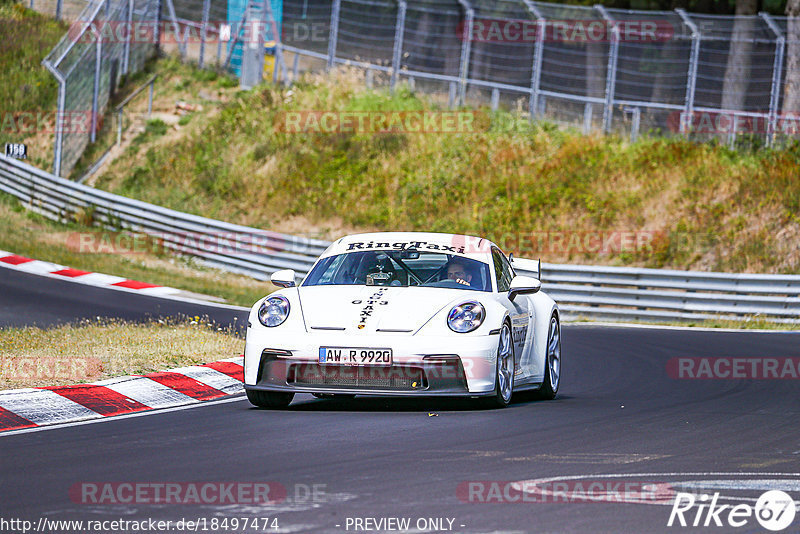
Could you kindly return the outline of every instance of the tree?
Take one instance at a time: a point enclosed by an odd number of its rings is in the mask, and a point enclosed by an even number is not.
[[[732,111],[743,110],[750,76],[754,34],[754,20],[748,16],[756,15],[758,8],[758,0],[736,0],[736,14],[739,18],[735,20],[729,51],[724,79],[721,109]]]
[[[800,0],[787,0],[786,14],[789,18],[787,28],[786,82],[784,95],[783,108],[783,112],[800,112]]]

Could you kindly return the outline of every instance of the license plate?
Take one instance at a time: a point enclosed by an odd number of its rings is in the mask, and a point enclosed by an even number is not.
[[[319,362],[329,364],[354,365],[371,365],[388,366],[392,364],[392,349],[386,349],[360,348],[344,347],[319,347]]]

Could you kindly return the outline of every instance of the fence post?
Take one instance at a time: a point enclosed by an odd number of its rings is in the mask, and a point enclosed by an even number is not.
[[[63,1],[64,0],[57,0],[56,6],[56,10],[55,19],[60,21],[62,17]]]
[[[93,144],[96,140],[98,116],[99,91],[102,61],[102,34],[95,30],[94,32],[96,37],[96,49],[93,94],[92,105],[90,140]],[[105,0],[107,4],[109,0]]]
[[[127,5],[127,14],[126,18],[127,22],[127,37],[124,44],[124,48],[122,68],[122,73],[123,75],[127,74],[129,70],[130,52],[131,41],[133,32],[133,24],[132,24],[134,8],[134,0],[128,0]]]
[[[204,65],[204,59],[206,43],[206,34],[208,23],[210,7],[210,0],[204,0],[200,33],[200,45],[198,61],[198,67],[202,69]]]
[[[684,112],[681,117],[680,124],[680,134],[689,134],[692,121],[696,88],[699,53],[702,36],[697,26],[691,19],[684,9],[678,8],[675,11],[692,32],[692,44],[689,61],[689,68],[687,74],[687,84],[685,96]]]
[[[57,111],[55,129],[54,157],[53,174],[60,177],[61,173],[62,150],[63,144],[63,135],[65,116],[66,83],[64,78],[61,74],[48,60],[41,62],[51,73],[56,79],[59,84],[58,92]]]
[[[288,68],[286,65],[283,52],[282,37],[279,29],[272,9],[270,0],[264,0],[264,5],[268,21],[275,43],[275,49],[276,65],[273,69],[273,83],[276,83],[278,79],[277,75],[279,68],[283,76],[284,85],[288,85],[289,81]]]
[[[782,32],[770,15],[765,12],[761,12],[760,15],[765,21],[776,36],[776,47],[773,68],[773,72],[770,99],[769,117],[766,142],[767,146],[771,146],[773,142],[777,124],[777,117],[783,61],[785,49],[785,38]]]
[[[630,142],[634,144],[638,137],[640,127],[641,113],[641,109],[638,107],[631,107],[625,109],[625,113],[631,113],[632,117],[632,121],[630,137]]]
[[[154,29],[155,51],[155,55],[156,57],[160,56],[161,52],[161,47],[160,43],[161,39],[162,13],[162,0],[155,0],[156,8],[156,24]]]
[[[328,51],[327,70],[330,70],[335,65],[335,58],[338,36],[338,28],[341,4],[341,0],[334,0],[332,5]]]
[[[610,15],[604,6],[598,4],[594,6],[601,14],[607,23],[612,24],[611,43],[609,53],[609,57],[605,93],[605,104],[603,114],[603,132],[610,133],[613,116],[613,107],[615,88],[620,36],[619,33],[619,28],[615,21]]]
[[[407,2],[404,0],[398,0],[398,10],[393,47],[392,71],[390,79],[390,90],[394,92],[397,81],[401,63],[404,34],[404,29],[407,7]]]
[[[151,82],[150,84],[148,98],[148,102],[147,115],[148,121],[150,118],[152,113],[152,109],[154,93],[154,89],[155,77]]]
[[[591,131],[592,124],[593,106],[591,102],[586,102],[584,107],[583,128],[583,133],[588,135]]]
[[[466,35],[462,35],[462,45],[459,72],[460,87],[459,88],[459,105],[464,105],[465,100],[470,58],[471,50],[471,42],[472,30],[474,22],[474,10],[467,0],[458,0],[459,4],[464,8],[466,17],[465,25]]]
[[[180,30],[177,22],[177,18],[173,2],[172,0],[166,0],[169,13],[170,18],[171,16],[172,22],[173,30],[175,34],[175,39],[178,45],[179,51],[181,55],[181,59],[185,61],[185,48],[181,43],[180,34]]]
[[[537,33],[534,48],[534,53],[531,78],[531,96],[529,102],[529,114],[532,119],[538,111],[538,102],[540,91],[540,82],[541,78],[544,40],[546,29],[546,20],[538,9],[531,0],[523,0],[527,8],[537,19]]]

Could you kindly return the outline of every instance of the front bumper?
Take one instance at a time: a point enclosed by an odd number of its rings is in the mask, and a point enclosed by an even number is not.
[[[497,346],[499,339],[498,335],[437,338],[402,335],[380,334],[352,336],[344,333],[304,334],[288,338],[260,328],[248,329],[245,353],[245,389],[252,390],[294,392],[419,396],[473,396],[490,395],[494,393]],[[392,348],[393,362],[391,366],[350,366],[318,362],[320,346],[340,347]]]

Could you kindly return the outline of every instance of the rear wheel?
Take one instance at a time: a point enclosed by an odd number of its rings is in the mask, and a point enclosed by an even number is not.
[[[265,391],[247,390],[246,392],[248,400],[255,406],[262,408],[285,408],[290,404],[294,397],[294,393],[288,393]]]
[[[546,400],[550,400],[556,397],[560,385],[561,369],[561,347],[560,324],[556,315],[552,315],[548,332],[547,349],[544,374],[544,380],[542,386],[536,393],[537,398]]]
[[[509,405],[512,396],[514,379],[514,357],[510,326],[504,322],[500,332],[497,357],[494,395],[487,399],[488,407],[503,408]]]

